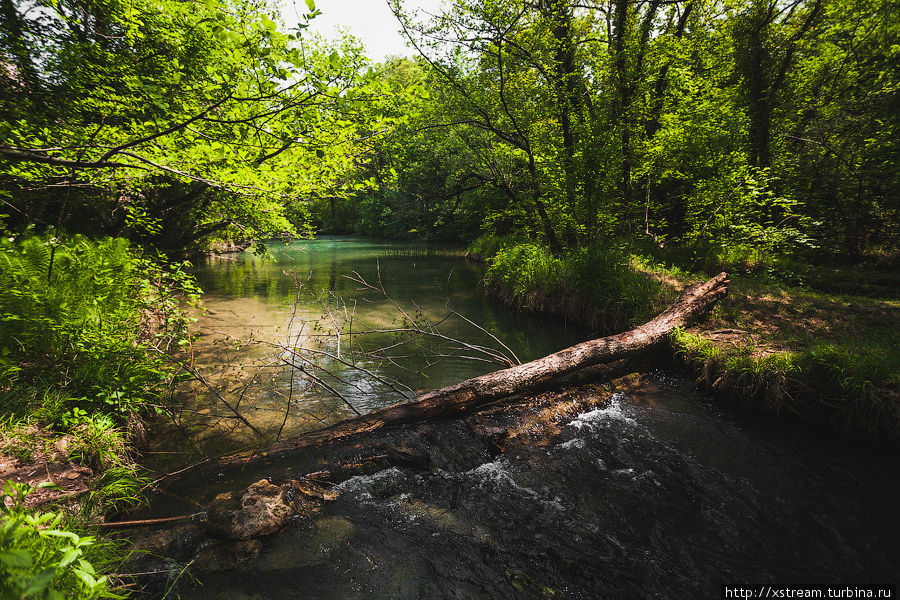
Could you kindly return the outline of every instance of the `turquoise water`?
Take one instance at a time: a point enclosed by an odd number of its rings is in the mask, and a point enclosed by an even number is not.
[[[196,329],[200,335],[186,357],[222,398],[196,382],[182,388],[183,410],[179,414],[184,430],[192,432],[192,444],[206,452],[214,453],[264,442],[262,434],[271,438],[287,436],[362,412],[404,400],[418,392],[434,389],[507,366],[499,355],[526,362],[586,339],[592,332],[560,322],[517,313],[485,299],[481,284],[484,266],[466,261],[459,252],[432,246],[414,246],[368,238],[338,236],[269,245],[271,257],[263,258],[248,252],[207,259],[196,265],[195,274],[203,290],[206,312],[200,315]],[[410,320],[434,336],[395,331],[410,328]],[[261,433],[255,433],[222,402],[235,406],[244,418]],[[343,333],[338,344],[335,331]],[[361,280],[377,289],[365,288]]]

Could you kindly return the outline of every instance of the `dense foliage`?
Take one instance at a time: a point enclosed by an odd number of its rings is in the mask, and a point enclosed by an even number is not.
[[[60,527],[62,515],[54,512],[31,512],[24,507],[24,499],[31,490],[26,485],[6,481],[0,494],[0,595],[4,598],[29,598],[44,600],[61,600],[68,597],[89,600],[104,598],[120,598],[106,576],[97,573],[91,559],[98,556],[103,563],[103,550],[98,551],[94,537],[82,536]]]
[[[93,242],[79,235],[68,239],[35,236],[0,244],[0,405],[4,414],[22,414],[36,407],[52,422],[74,418],[78,409],[97,409],[125,418],[145,401],[157,397],[153,389],[167,379],[167,370],[161,359],[148,351],[151,347],[165,348],[186,336],[188,322],[175,295],[185,300],[197,299],[197,291],[179,263],[163,268],[160,264],[135,255],[125,240],[108,238]]]
[[[898,14],[894,2],[833,2],[828,0],[697,2],[597,2],[481,0],[450,3],[442,14],[422,24],[396,6],[398,16],[420,55],[415,61],[399,60],[382,65],[378,76],[393,87],[422,86],[422,93],[396,96],[408,118],[375,145],[369,161],[360,164],[373,189],[349,200],[342,214],[362,230],[471,239],[476,226],[487,234],[541,240],[555,252],[615,236],[650,240],[659,245],[699,248],[704,252],[842,254],[853,257],[895,249],[898,220],[896,151]]]
[[[353,123],[342,121],[362,90],[359,48],[348,42],[338,49],[303,41],[299,32],[285,33],[278,29],[275,5],[239,0],[235,2],[40,2],[37,6],[5,0],[0,45],[2,57],[0,123],[0,193],[10,207],[9,221],[18,229],[32,224],[39,229],[65,226],[86,233],[123,234],[169,251],[200,247],[215,237],[240,240],[297,232],[307,214],[299,201],[315,187],[332,179],[351,149],[342,147],[354,133]],[[318,14],[311,0],[307,19]]]
[[[284,32],[275,5],[264,2],[46,2],[37,11],[13,0],[4,0],[0,51],[4,59],[0,137],[1,188],[13,226],[61,227],[122,235],[171,251],[205,246],[217,239],[241,240],[310,231],[351,231],[470,241],[480,233],[542,241],[555,253],[614,237],[651,240],[658,245],[697,249],[702,253],[844,255],[853,258],[894,251],[898,232],[896,147],[898,135],[898,7],[889,0],[705,1],[454,0],[424,22],[397,2],[391,4],[418,57],[370,65],[351,37],[334,47],[307,38],[302,30],[319,12],[312,0],[298,28]]]
[[[45,461],[74,462],[90,468],[95,476],[76,509],[64,513],[30,511],[23,505],[28,486],[8,482],[0,501],[0,591],[3,598],[88,598],[117,597],[105,575],[98,574],[84,553],[105,554],[92,538],[79,533],[105,513],[127,510],[138,504],[147,481],[137,474],[125,427],[158,406],[165,386],[175,376],[164,357],[167,350],[187,341],[188,318],[182,307],[198,298],[198,291],[184,271],[185,265],[141,256],[121,237],[90,240],[80,235],[58,238],[45,235],[7,236],[0,243],[0,452],[26,465]]]
[[[417,56],[372,64],[352,37],[330,45],[305,33],[320,10],[309,0],[296,28],[284,28],[273,0],[0,0],[0,407],[2,452],[28,462],[38,447],[67,436],[67,456],[103,473],[82,506],[120,509],[136,501],[140,490],[121,427],[129,418],[155,405],[172,374],[161,357],[189,339],[182,305],[200,294],[176,255],[242,242],[319,232],[353,232],[471,243],[472,253],[491,259],[485,280],[495,294],[520,307],[561,313],[604,330],[620,329],[658,309],[673,262],[695,272],[723,267],[764,274],[779,285],[801,283],[797,264],[840,260],[893,264],[900,235],[897,152],[900,141],[900,10],[893,0],[450,0],[438,14],[423,18],[397,0],[388,1]],[[864,332],[852,344],[817,340],[798,352],[756,356],[748,347],[726,353],[703,338],[680,331],[674,345],[712,374],[716,363],[747,389],[774,389],[793,402],[788,384],[802,372],[857,403],[831,406],[858,430],[897,412],[885,390],[897,384],[897,340]],[[10,484],[0,496],[0,596],[110,598],[111,586],[86,559],[94,540],[66,530],[57,513],[31,513],[22,506],[27,489]],[[651,278],[643,261],[660,260]]]

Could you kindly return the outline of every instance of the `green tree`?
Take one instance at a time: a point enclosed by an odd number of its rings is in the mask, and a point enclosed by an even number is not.
[[[11,0],[5,4],[1,52],[6,56],[0,136],[3,194],[17,210],[10,215],[12,223],[58,225],[68,221],[79,229],[118,233],[124,228],[174,250],[219,232],[250,239],[294,230],[284,213],[285,205],[321,182],[312,179],[330,174],[322,165],[325,155],[349,151],[344,143],[354,129],[340,119],[364,58],[352,43],[337,49],[305,40],[299,31],[287,34],[278,28],[274,5],[239,0],[233,3],[129,2],[49,2],[37,11]],[[310,0],[308,19],[318,14]]]

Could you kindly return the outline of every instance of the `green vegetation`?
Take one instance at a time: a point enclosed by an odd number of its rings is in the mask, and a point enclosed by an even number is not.
[[[677,332],[672,339],[673,346],[698,373],[710,388],[721,390],[741,401],[765,407],[775,412],[785,412],[850,434],[895,439],[900,433],[900,396],[897,392],[900,381],[900,346],[893,332],[900,323],[897,302],[855,296],[836,296],[801,288],[774,284],[733,276],[730,295],[716,310],[710,320],[694,330]]]
[[[27,471],[52,482],[84,482],[86,489],[42,488],[31,494],[40,505],[73,493],[79,503],[63,512],[29,513],[25,504],[27,487],[8,487],[6,497],[15,502],[3,515],[4,539],[0,559],[7,570],[4,582],[11,597],[56,598],[61,591],[80,598],[113,597],[109,582],[80,557],[93,542],[81,533],[105,515],[135,507],[142,499],[141,488],[147,483],[138,473],[126,427],[148,413],[160,401],[161,391],[173,375],[159,351],[186,339],[188,320],[180,306],[199,297],[181,263],[168,263],[139,256],[124,239],[106,238],[93,241],[79,235],[59,239],[44,235],[5,239],[0,245],[0,399],[0,452],[24,465],[13,473],[27,480]],[[82,472],[64,467],[70,461],[88,470]]]
[[[722,269],[734,273],[731,296],[702,329],[677,333],[672,342],[711,386],[850,431],[898,436],[898,289],[900,94],[900,17],[892,0],[707,0],[574,2],[570,0],[451,0],[426,20],[396,0],[388,2],[417,56],[373,64],[351,36],[331,45],[306,33],[320,10],[309,0],[295,28],[284,27],[275,1],[0,0],[0,441],[4,458],[50,464],[73,460],[93,471],[81,524],[105,510],[120,510],[140,497],[128,426],[157,405],[172,375],[164,356],[187,342],[189,322],[179,308],[199,294],[179,257],[238,242],[265,254],[265,240],[323,232],[347,232],[471,244],[471,253],[488,261],[488,291],[518,308],[552,312],[608,332],[652,316],[682,285]],[[75,534],[48,534],[63,522],[26,513],[20,489],[15,505],[4,513],[5,543],[20,544],[0,553],[12,594],[51,597],[57,568],[90,546]],[[92,571],[84,567],[82,598],[107,592],[108,582],[91,588]]]
[[[301,39],[301,31],[318,13],[312,1],[297,30],[287,33],[278,26],[277,5],[272,2],[148,2],[42,2],[39,11],[15,0],[5,0],[0,35],[0,162],[0,196],[10,208],[8,221],[16,231],[31,225],[41,232],[55,227],[87,234],[121,236],[174,253],[202,248],[218,240],[250,240],[304,231],[308,212],[303,199],[315,189],[339,180],[353,149],[347,141],[362,134],[345,114],[369,96],[359,47],[350,41],[336,48]]]
[[[490,293],[516,308],[523,308],[531,311],[553,313],[607,332],[619,331],[638,321],[646,320],[663,299],[664,290],[660,283],[633,268],[620,248],[593,246],[571,250],[558,257],[554,256],[548,248],[534,244],[524,243],[505,247],[492,256],[485,278]]]
[[[622,238],[717,260],[758,263],[784,257],[822,264],[837,256],[853,261],[895,255],[898,226],[896,147],[898,137],[897,14],[892,1],[797,0],[783,4],[756,0],[649,2],[611,0],[584,7],[568,0],[448,0],[443,10],[426,20],[394,0],[390,4],[418,56],[372,64],[350,36],[331,46],[304,34],[320,11],[311,0],[297,27],[286,31],[272,2],[109,2],[84,6],[66,0],[29,12],[15,0],[6,0],[0,46],[3,57],[2,95],[19,99],[0,106],[0,188],[11,229],[116,235],[175,254],[217,244],[317,231],[346,232],[470,242],[478,237],[519,239],[544,245],[557,257]]]
[[[796,1],[783,6],[773,2],[605,2],[588,9],[564,0],[528,4],[512,0],[451,1],[442,13],[423,22],[394,2],[396,13],[420,57],[389,62],[376,68],[377,78],[395,97],[369,106],[379,116],[394,119],[391,134],[375,138],[348,178],[363,182],[364,188],[312,201],[313,222],[323,229],[470,241],[479,235],[542,242],[555,255],[618,237],[711,257],[757,261],[792,255],[804,263],[842,256],[852,259],[896,253],[898,203],[892,187],[899,176],[893,156],[897,135],[897,73],[890,66],[898,46],[895,6],[887,2]]]
[[[28,598],[52,600],[67,598],[91,599],[108,598],[121,598],[105,575],[98,575],[96,568],[107,563],[110,555],[108,542],[98,543],[92,536],[81,536],[60,526],[64,516],[53,512],[33,512],[26,509],[24,503],[26,496],[31,490],[28,486],[7,481],[0,496],[0,595],[4,598]]]
[[[723,270],[732,273],[731,291],[706,322],[690,330],[681,330],[672,337],[673,349],[696,371],[708,388],[718,390],[739,401],[776,412],[784,412],[854,435],[893,439],[900,435],[900,345],[894,332],[900,325],[898,301],[866,297],[879,287],[863,284],[857,269],[839,268],[825,269],[799,263],[794,259],[760,252],[748,253],[741,245],[724,252],[694,247],[693,252],[670,252],[639,244],[605,248],[589,247],[555,257],[546,246],[483,237],[470,246],[470,253],[489,258],[486,279],[488,293],[516,309],[554,314],[605,332],[620,331],[650,319],[672,301],[683,287]],[[831,291],[842,284],[858,294],[836,294]],[[887,273],[878,280],[889,288],[893,281]],[[878,278],[878,270],[870,268],[865,273]]]
[[[188,324],[175,299],[196,300],[199,291],[193,288],[182,264],[171,264],[164,268],[131,252],[127,240],[109,238],[91,241],[79,235],[63,240],[40,235],[0,244],[0,317],[4,326],[0,332],[0,404],[6,414],[32,414],[53,426],[78,426],[98,411],[124,418],[156,396],[155,388],[168,378],[163,359],[148,351],[154,343],[183,339]]]

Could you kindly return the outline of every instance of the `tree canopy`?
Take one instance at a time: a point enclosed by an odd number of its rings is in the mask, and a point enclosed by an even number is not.
[[[45,0],[33,3],[2,0],[0,188],[11,225],[122,232],[167,250],[200,247],[214,239],[257,239],[306,231],[360,232],[464,240],[482,235],[542,240],[553,250],[624,237],[665,245],[748,245],[782,253],[826,250],[854,256],[894,249],[897,240],[898,14],[896,3],[828,0],[605,0],[451,0],[438,15],[422,19],[395,0],[390,4],[416,56],[371,64],[351,36],[332,46],[306,35],[305,28],[319,13],[313,0],[297,29],[282,26],[276,5],[251,0],[184,2]]]
[[[299,200],[334,175],[348,155],[355,124],[349,119],[356,96],[365,93],[360,68],[365,59],[352,41],[334,48],[302,38],[304,23],[293,33],[278,28],[276,6],[252,2],[46,2],[34,7],[5,0],[2,44],[5,72],[0,79],[3,95],[0,152],[3,162],[2,188],[14,221],[47,226],[62,222],[109,232],[132,228],[164,248],[179,249],[214,233],[247,238],[295,232],[302,219],[291,222],[287,215],[304,215]],[[310,0],[307,20],[318,14]]]

